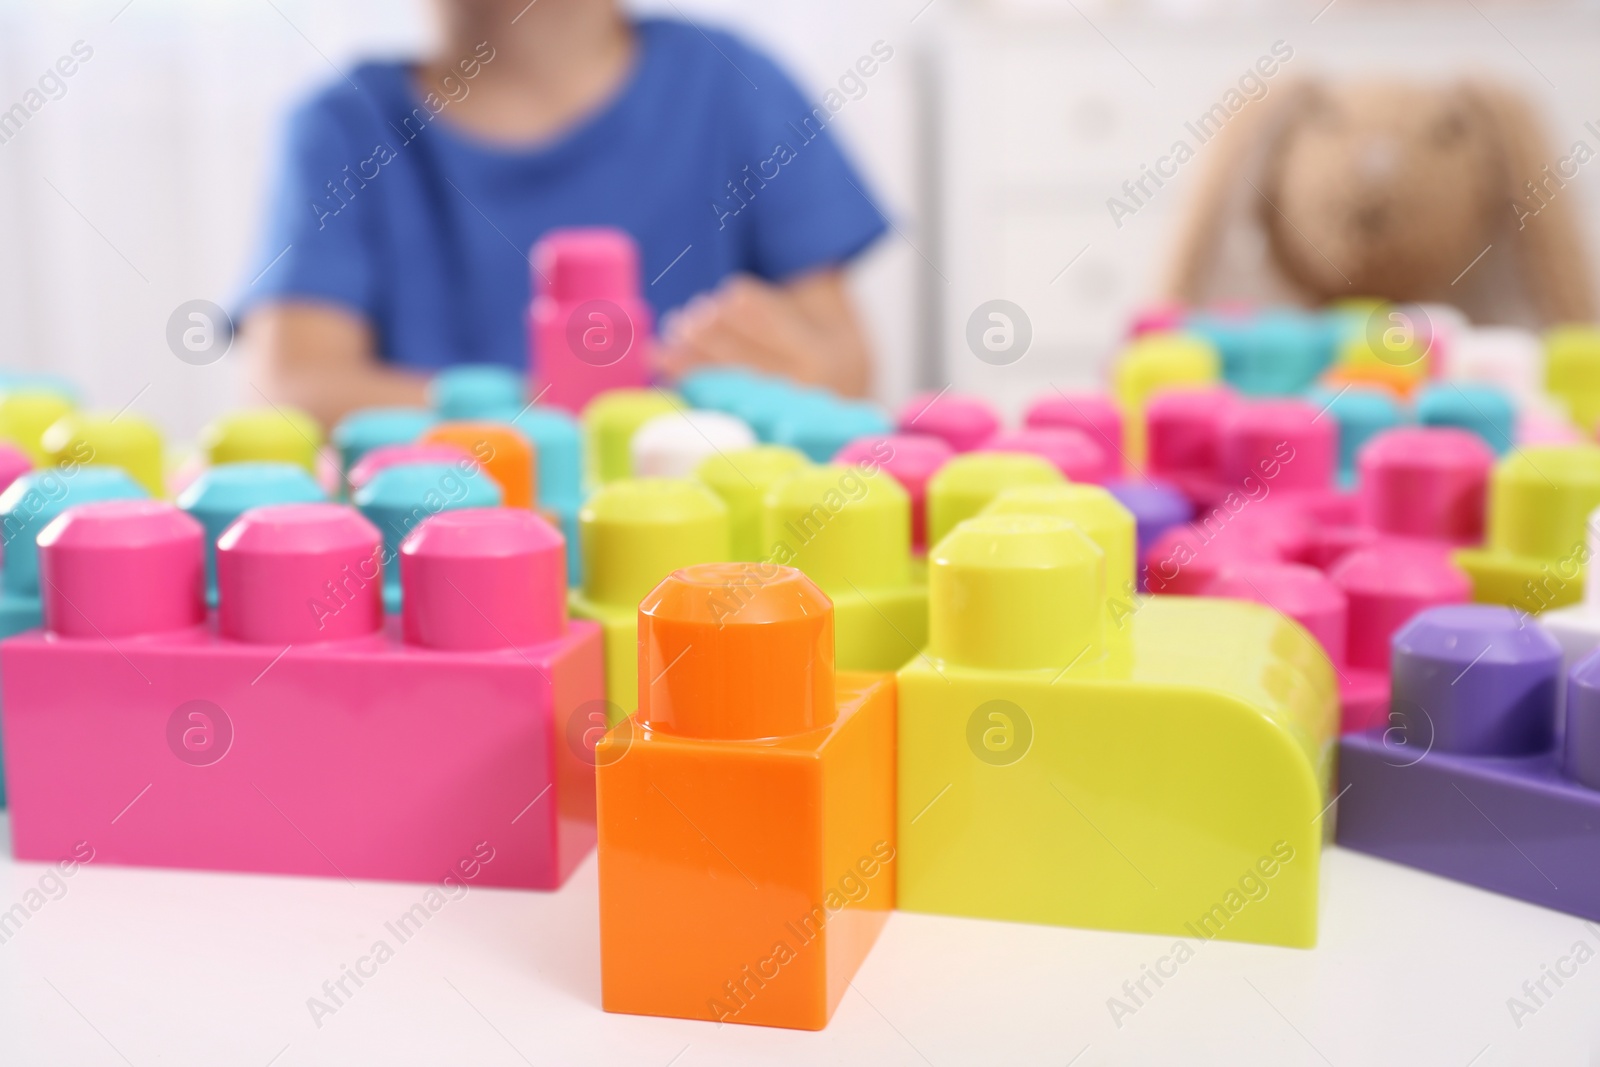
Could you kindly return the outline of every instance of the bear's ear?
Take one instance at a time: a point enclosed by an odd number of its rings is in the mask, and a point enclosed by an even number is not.
[[[1585,140],[1581,160],[1575,151],[1555,149],[1536,110],[1522,92],[1494,83],[1472,79],[1457,86],[1464,104],[1482,122],[1493,145],[1501,172],[1497,177],[1496,209],[1504,212],[1506,239],[1528,299],[1544,325],[1593,320],[1595,313],[1594,290],[1578,212],[1581,191],[1573,186],[1576,168],[1596,152]]]
[[[1207,156],[1200,184],[1184,209],[1185,217],[1163,287],[1165,300],[1198,307],[1232,295],[1226,292],[1227,276],[1237,272],[1229,262],[1231,249],[1240,247],[1264,249],[1276,208],[1277,158],[1290,133],[1301,123],[1336,120],[1335,103],[1321,80],[1301,78],[1273,86],[1267,96],[1248,105],[1219,133],[1198,151]]]

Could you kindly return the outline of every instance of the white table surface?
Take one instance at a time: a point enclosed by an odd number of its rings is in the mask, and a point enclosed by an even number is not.
[[[1173,939],[896,913],[825,1032],[813,1033],[605,1014],[600,1010],[595,861],[591,855],[563,890],[551,894],[476,888],[445,906],[332,1015],[315,1022],[306,1002],[385,934],[382,926],[421,899],[420,886],[85,866],[0,946],[0,1064],[268,1066],[315,1064],[635,1064],[654,1067],[765,1063],[906,1065],[1029,1064],[1215,1064],[1600,1065],[1600,926],[1334,848],[1325,856],[1320,946],[1312,951],[1209,942],[1119,1027],[1106,1002],[1173,945]],[[1597,952],[1539,1009],[1515,1023],[1506,1002],[1582,940]],[[9,822],[0,820],[0,911],[21,900],[52,868],[9,860]]]

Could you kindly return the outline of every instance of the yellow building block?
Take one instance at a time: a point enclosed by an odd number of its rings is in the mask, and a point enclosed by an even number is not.
[[[156,499],[166,496],[164,442],[159,430],[149,421],[130,410],[111,414],[72,411],[62,416],[44,432],[40,442],[47,465],[75,463],[120,467]]]
[[[599,623],[603,632],[608,714],[612,726],[637,708],[638,695],[638,616],[640,600],[675,570],[695,564],[729,560],[728,512],[719,498],[701,482],[684,479],[626,479],[604,486],[581,508],[578,519],[580,543],[585,563],[582,587],[568,594],[571,615]]]
[[[1114,496],[1101,486],[1081,484],[1016,487],[1002,491],[981,511],[984,516],[1014,514],[1052,516],[1072,522],[1090,538],[1104,555],[1107,581],[1108,611],[1114,619],[1130,610],[1137,600],[1136,571],[1137,535],[1135,516]]]
[[[294,408],[270,407],[233,412],[214,421],[202,430],[199,443],[209,465],[242,462],[281,462],[297,465],[315,476],[324,439],[321,428],[311,416]]]
[[[1546,359],[1544,382],[1546,391],[1560,403],[1573,423],[1587,433],[1593,433],[1600,424],[1600,327],[1588,324],[1568,324],[1551,329],[1544,337]]]
[[[42,443],[42,437],[48,428],[75,408],[73,402],[56,391],[25,389],[5,392],[0,398],[0,438],[11,442],[28,454],[35,466],[45,466],[50,462]]]
[[[717,493],[729,510],[732,559],[738,561],[757,561],[766,559],[771,546],[762,542],[763,501],[768,490],[783,478],[808,465],[808,458],[797,450],[781,445],[760,445],[751,448],[735,450],[710,456],[696,468],[695,476]]]
[[[658,389],[617,389],[598,394],[584,409],[581,416],[585,439],[586,479],[596,486],[633,476],[631,443],[634,435],[645,423],[658,416],[681,410],[681,405],[670,394]]]
[[[1146,454],[1145,407],[1151,397],[1164,390],[1213,384],[1221,379],[1221,360],[1216,348],[1202,337],[1181,333],[1149,333],[1136,338],[1120,354],[1112,370],[1113,394],[1123,414],[1124,432],[1124,450],[1130,462],[1142,467]]]
[[[1191,597],[1151,597],[1118,628],[1105,619],[1105,554],[1073,523],[1054,517],[995,514],[960,524],[930,555],[930,637],[928,650],[899,671],[899,907],[909,910],[1051,924],[1304,946],[1316,940],[1318,872],[1338,712],[1336,680],[1327,658],[1304,629],[1262,605]]]
[[[926,490],[927,544],[933,547],[960,522],[976,515],[1000,493],[1009,488],[1028,486],[1052,486],[1066,484],[1066,479],[1056,467],[1045,459],[1031,454],[996,452],[973,452],[958,455],[945,464],[929,481]]]

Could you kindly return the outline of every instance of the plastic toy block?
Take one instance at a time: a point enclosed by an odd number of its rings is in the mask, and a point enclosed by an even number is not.
[[[799,403],[779,417],[774,423],[770,439],[774,443],[796,448],[816,463],[826,463],[843,447],[858,437],[887,434],[892,428],[891,420],[875,405],[863,402],[848,402],[830,398]]]
[[[1600,782],[1595,777],[1593,660],[1578,664],[1569,680],[1566,749],[1557,744],[1557,697],[1561,652],[1552,638],[1507,607],[1467,605],[1434,609],[1418,617],[1395,636],[1391,724],[1342,739],[1339,774],[1344,791],[1338,805],[1337,840],[1343,846],[1588,919],[1600,919],[1600,854],[1594,847],[1600,824]]]
[[[639,251],[631,237],[619,230],[595,227],[552,230],[534,246],[533,256],[535,296],[529,312],[530,357],[534,392],[545,403],[576,413],[605,391],[642,388],[649,382],[654,321],[650,306],[640,295]]]
[[[833,396],[820,389],[801,388],[779,379],[763,378],[729,401],[726,412],[744,421],[763,443],[775,443],[775,432],[778,421],[800,406],[823,406],[833,402]]]
[[[584,465],[582,435],[578,422],[562,409],[535,405],[522,407],[516,411],[503,410],[495,416],[524,435],[533,446],[537,470],[536,481],[539,507],[549,519],[557,524],[567,539],[568,585],[575,587],[582,581],[581,554],[578,549],[577,515],[583,499],[583,479]]]
[[[677,383],[677,391],[692,408],[732,413],[739,397],[769,380],[746,367],[731,365],[701,367],[688,372]]]
[[[1146,454],[1145,409],[1152,397],[1165,390],[1215,384],[1220,378],[1220,360],[1214,347],[1203,339],[1183,334],[1146,334],[1135,339],[1124,349],[1113,370],[1113,392],[1123,413],[1125,432],[1124,454],[1135,466],[1144,464]]]
[[[1036,455],[999,452],[977,452],[957,456],[944,465],[927,484],[927,511],[928,545],[934,546],[959,523],[976,515],[1001,491],[1014,487],[1063,484],[1065,479],[1054,465]]]
[[[1102,448],[1084,431],[1064,428],[1029,428],[998,433],[982,446],[985,452],[1008,452],[1033,454],[1050,461],[1069,481],[1101,483],[1112,477],[1116,465]]]
[[[288,463],[298,466],[314,475],[318,472],[320,454],[324,443],[322,430],[316,421],[301,411],[274,407],[233,413],[209,424],[201,433],[200,445],[208,464],[214,466],[233,463],[260,462]]]
[[[767,567],[793,565],[818,585],[833,601],[837,642],[837,663],[842,670],[892,671],[916,654],[926,640],[927,587],[915,581],[910,564],[910,497],[897,481],[877,470],[839,464],[804,467],[773,485],[765,497],[762,529]],[[747,566],[742,586],[727,591],[725,610],[734,615],[750,597],[749,588],[762,584],[762,566]]]
[[[1069,484],[1065,485],[1018,487],[1002,491],[982,510],[981,515],[1030,515],[1054,517],[1069,521],[1094,542],[1104,555],[1108,610],[1114,620],[1119,611],[1132,611],[1136,591],[1136,528],[1133,514],[1103,487],[1089,485]]]
[[[164,448],[161,434],[152,423],[131,412],[110,415],[69,412],[48,428],[41,439],[46,465],[58,467],[74,464],[117,467],[125,471],[152,496],[161,497],[165,492]]]
[[[1337,716],[1337,690],[1327,657],[1303,629],[1261,605],[1202,598],[1150,598],[1117,626],[1106,620],[1104,554],[1069,521],[1035,516],[985,516],[965,522],[935,548],[930,559],[930,642],[926,653],[899,671],[899,907],[909,910],[1052,924],[1305,946],[1315,942],[1319,856]]]
[[[1192,501],[1208,500],[1216,495],[1223,419],[1239,401],[1232,391],[1219,387],[1173,389],[1151,398],[1145,412],[1147,447],[1146,473],[1151,477],[1174,485]]]
[[[1591,445],[1522,447],[1498,461],[1490,477],[1486,543],[1482,549],[1463,549],[1456,554],[1455,563],[1472,578],[1475,602],[1510,605],[1532,613],[1578,601],[1584,572],[1585,520],[1600,502],[1600,447]]]
[[[1394,326],[1374,337],[1370,327],[1350,338],[1341,346],[1337,363],[1324,377],[1324,384],[1364,383],[1390,388],[1403,398],[1408,397],[1429,378],[1437,375],[1431,359],[1431,338],[1398,308],[1389,313]]]
[[[33,469],[33,464],[28,454],[18,447],[0,441],[0,492],[7,488],[20,477]]]
[[[833,458],[833,463],[859,465],[865,468],[882,468],[906,490],[911,502],[913,553],[924,553],[927,546],[927,525],[926,504],[928,483],[937,472],[955,456],[954,450],[944,439],[930,435],[902,434],[861,437],[842,448]]]
[[[1113,401],[1104,395],[1091,393],[1071,394],[1058,393],[1040,398],[1028,407],[1024,416],[1024,425],[1029,428],[1048,428],[1071,429],[1083,432],[1106,456],[1108,477],[1118,477],[1124,473],[1123,449],[1124,433],[1122,415]]]
[[[762,528],[764,501],[767,491],[780,480],[808,465],[808,459],[796,450],[776,445],[760,445],[707,457],[695,471],[696,478],[711,488],[726,506],[729,518],[731,561],[756,561],[765,559],[771,546],[764,542]]]
[[[1442,545],[1435,543],[1388,539],[1350,552],[1329,569],[1329,579],[1344,593],[1348,606],[1349,628],[1345,644],[1346,658],[1340,665],[1342,701],[1341,733],[1364,730],[1383,722],[1388,709],[1392,635],[1421,612],[1440,606],[1465,603],[1470,599],[1471,584],[1466,575],[1451,563]]]
[[[1360,518],[1365,525],[1385,535],[1431,539],[1462,545],[1478,544],[1483,538],[1485,497],[1495,455],[1480,437],[1465,430],[1441,427],[1398,428],[1378,435],[1363,449],[1360,458]]]
[[[639,691],[638,626],[640,600],[673,571],[696,564],[729,560],[729,511],[714,492],[698,481],[658,479],[619,480],[601,488],[587,501],[580,512],[579,537],[586,563],[583,587],[568,598],[573,615],[599,623],[604,639],[608,717],[613,724],[634,711]]]
[[[634,476],[684,478],[692,476],[699,465],[709,457],[756,446],[756,437],[747,425],[735,417],[720,412],[679,410],[652,418],[634,434],[630,446]]]
[[[1424,426],[1453,427],[1469,431],[1482,439],[1497,454],[1503,454],[1513,446],[1516,423],[1516,411],[1508,394],[1493,385],[1450,381],[1431,383],[1419,390],[1415,403],[1417,421]]]
[[[632,477],[631,441],[642,425],[659,416],[680,412],[681,406],[669,395],[656,389],[612,390],[597,397],[583,410],[582,420],[586,445],[585,453],[589,466],[589,480],[598,485]]]
[[[740,612],[728,617],[713,606],[719,590],[743,580],[744,564],[696,566],[672,573],[639,606],[639,713],[609,732],[597,750],[602,1005],[610,1011],[816,1030],[824,1028],[894,907],[898,864],[895,840],[895,686],[890,675],[835,673],[833,615],[827,597],[796,570],[775,566]]]
[[[1330,494],[1334,489],[1338,449],[1338,424],[1307,401],[1296,399],[1274,399],[1235,404],[1226,412],[1221,422],[1218,450],[1219,489],[1224,492],[1247,490],[1253,481],[1270,486],[1271,494]]]
[[[322,502],[327,496],[303,466],[282,462],[239,462],[208,468],[179,495],[176,502],[179,508],[200,524],[204,531],[207,601],[214,606],[217,598],[216,561],[216,541],[248,509],[267,505]]]
[[[74,409],[74,401],[54,391],[30,389],[6,390],[0,393],[0,438],[14,444],[28,454],[35,466],[45,466],[49,459],[41,443],[44,432],[56,422]]]
[[[900,434],[924,434],[942,438],[957,452],[971,451],[981,446],[999,430],[1001,425],[999,416],[987,402],[977,398],[942,392],[915,395],[901,407],[895,423]]]
[[[1248,316],[1202,314],[1191,317],[1184,327],[1211,342],[1219,352],[1223,378],[1244,395],[1283,396],[1304,392],[1333,361],[1337,334],[1321,316],[1287,309],[1275,309]]]
[[[1197,596],[1226,568],[1232,565],[1287,561],[1289,557],[1281,539],[1275,536],[1276,532],[1262,525],[1222,520],[1222,516],[1207,515],[1185,524],[1173,527],[1157,537],[1141,555],[1140,575],[1143,587],[1152,594]]]
[[[511,426],[494,422],[451,422],[434,425],[419,438],[419,445],[455,445],[468,451],[485,475],[499,486],[501,500],[506,507],[531,508],[537,497],[537,490],[533,448],[528,438]],[[491,502],[483,501],[468,506],[492,506]]]
[[[443,512],[469,508],[491,508],[503,504],[500,486],[471,460],[449,463],[401,464],[384,469],[353,494],[352,502],[382,535],[385,566],[382,585],[383,610],[391,615],[401,611],[402,589],[397,561],[403,541],[429,517]]]
[[[447,368],[437,373],[429,383],[428,390],[429,403],[441,419],[452,421],[492,420],[497,413],[508,408],[513,411],[520,410],[526,402],[526,390],[523,376],[506,367],[489,364],[468,364]]]
[[[144,502],[88,505],[63,514],[40,535],[47,629],[0,642],[6,738],[13,776],[11,831],[18,858],[55,862],[85,838],[94,841],[98,860],[115,864],[433,882],[476,860],[477,884],[554,889],[587,853],[594,839],[592,757],[578,742],[601,691],[600,638],[593,625],[564,619],[562,539],[531,512],[502,509],[457,512],[430,520],[407,541],[399,561],[410,607],[399,626],[385,629],[378,592],[379,534],[351,508],[327,503],[252,509],[228,530],[218,546],[220,611],[203,622],[201,528],[168,504]]]
[[[1167,531],[1188,521],[1193,517],[1194,509],[1188,498],[1175,487],[1161,482],[1148,480],[1125,480],[1108,483],[1105,488],[1133,514],[1136,525],[1138,557],[1142,559],[1155,540]]]
[[[1309,566],[1289,563],[1230,565],[1224,569],[1201,591],[1204,596],[1250,601],[1266,605],[1300,624],[1318,641],[1337,674],[1344,666],[1348,631],[1348,602],[1342,590],[1323,573]]]
[[[1319,388],[1309,392],[1307,399],[1326,417],[1334,418],[1338,431],[1338,478],[1341,485],[1347,487],[1356,485],[1358,477],[1357,458],[1362,448],[1378,434],[1403,425],[1407,422],[1406,413],[1392,392],[1386,389],[1351,385],[1341,391]]]
[[[1572,422],[1586,431],[1593,431],[1600,422],[1600,328],[1590,325],[1573,324],[1557,327],[1547,332],[1544,338],[1544,388],[1563,405]]]
[[[1591,581],[1586,572],[1582,581],[1582,598],[1572,605],[1546,611],[1539,616],[1538,621],[1542,628],[1554,638],[1563,650],[1563,678],[1578,661],[1600,646],[1600,582]],[[1593,560],[1600,549],[1600,508],[1588,518],[1585,530],[1588,559]]]
[[[348,472],[347,481],[352,492],[360,490],[381,472],[395,466],[423,464],[471,464],[475,462],[466,448],[455,444],[441,442],[429,444],[414,444],[381,446],[368,452]]]
[[[438,420],[433,413],[422,408],[388,407],[363,409],[347,416],[333,429],[332,440],[340,456],[341,469],[346,475],[370,451],[383,446],[412,444]]]

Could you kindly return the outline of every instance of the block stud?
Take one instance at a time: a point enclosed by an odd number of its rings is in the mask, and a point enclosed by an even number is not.
[[[936,473],[955,456],[955,452],[945,440],[930,434],[901,434],[861,437],[850,443],[834,457],[834,462],[862,466],[875,466],[893,477],[907,492],[910,498],[912,515],[912,544],[915,551],[922,552],[927,548],[926,500],[928,484]]]
[[[435,425],[421,435],[419,445],[455,445],[467,451],[476,463],[499,488],[503,506],[529,509],[537,498],[537,490],[533,449],[527,437],[509,426],[492,422],[449,422]],[[476,506],[490,506],[479,502]]]
[[[772,546],[763,542],[762,526],[763,502],[767,491],[775,484],[810,463],[802,453],[784,446],[762,445],[706,458],[695,471],[696,478],[711,488],[724,503],[729,513],[732,559],[752,561],[767,558]]]
[[[1050,516],[1070,521],[1086,534],[1105,554],[1107,588],[1112,594],[1126,595],[1135,582],[1136,529],[1134,515],[1106,489],[1092,485],[1067,484],[1063,485],[1018,487],[1002,491],[983,511],[983,515],[1033,515]]]
[[[727,559],[729,550],[727,509],[708,487],[688,480],[642,479],[622,481],[606,486],[586,503],[579,518],[586,567],[584,595],[596,603],[634,606],[669,573],[688,564]]]
[[[1306,401],[1286,399],[1252,401],[1235,405],[1224,418],[1220,427],[1219,476],[1229,489],[1246,484],[1246,479],[1271,481],[1274,491],[1314,490],[1332,487],[1337,465],[1337,422],[1331,418],[1320,418],[1320,410]]]
[[[772,552],[783,549],[774,562],[796,566],[831,595],[848,595],[856,588],[901,586],[908,582],[910,549],[910,497],[898,482],[880,472],[868,475],[852,465],[831,464],[805,467],[774,485],[766,496],[762,539]]]
[[[1062,484],[1065,480],[1057,467],[1038,456],[1003,452],[979,452],[958,456],[943,466],[928,484],[927,515],[929,545],[934,546],[959,523],[976,515],[1002,490],[1017,486]]]
[[[531,510],[505,508],[471,508],[441,513],[425,521],[404,540],[398,563],[404,588],[403,633],[408,643],[443,649],[494,649],[534,645],[559,638],[566,630],[564,538]]]
[[[204,530],[199,523],[169,503],[134,499],[96,502],[72,507],[53,520],[37,537],[45,628],[66,637],[112,638],[185,629],[200,624],[205,618],[203,575]]]
[[[332,503],[270,505],[246,511],[218,540],[219,628],[223,636],[246,642],[273,645],[334,641],[376,634],[382,623],[383,546],[380,532],[353,508]]]
[[[1380,532],[1405,537],[1432,538],[1466,545],[1482,540],[1486,486],[1495,455],[1479,437],[1465,430],[1445,427],[1408,427],[1389,430],[1373,438],[1359,454],[1361,512],[1365,523]]]

